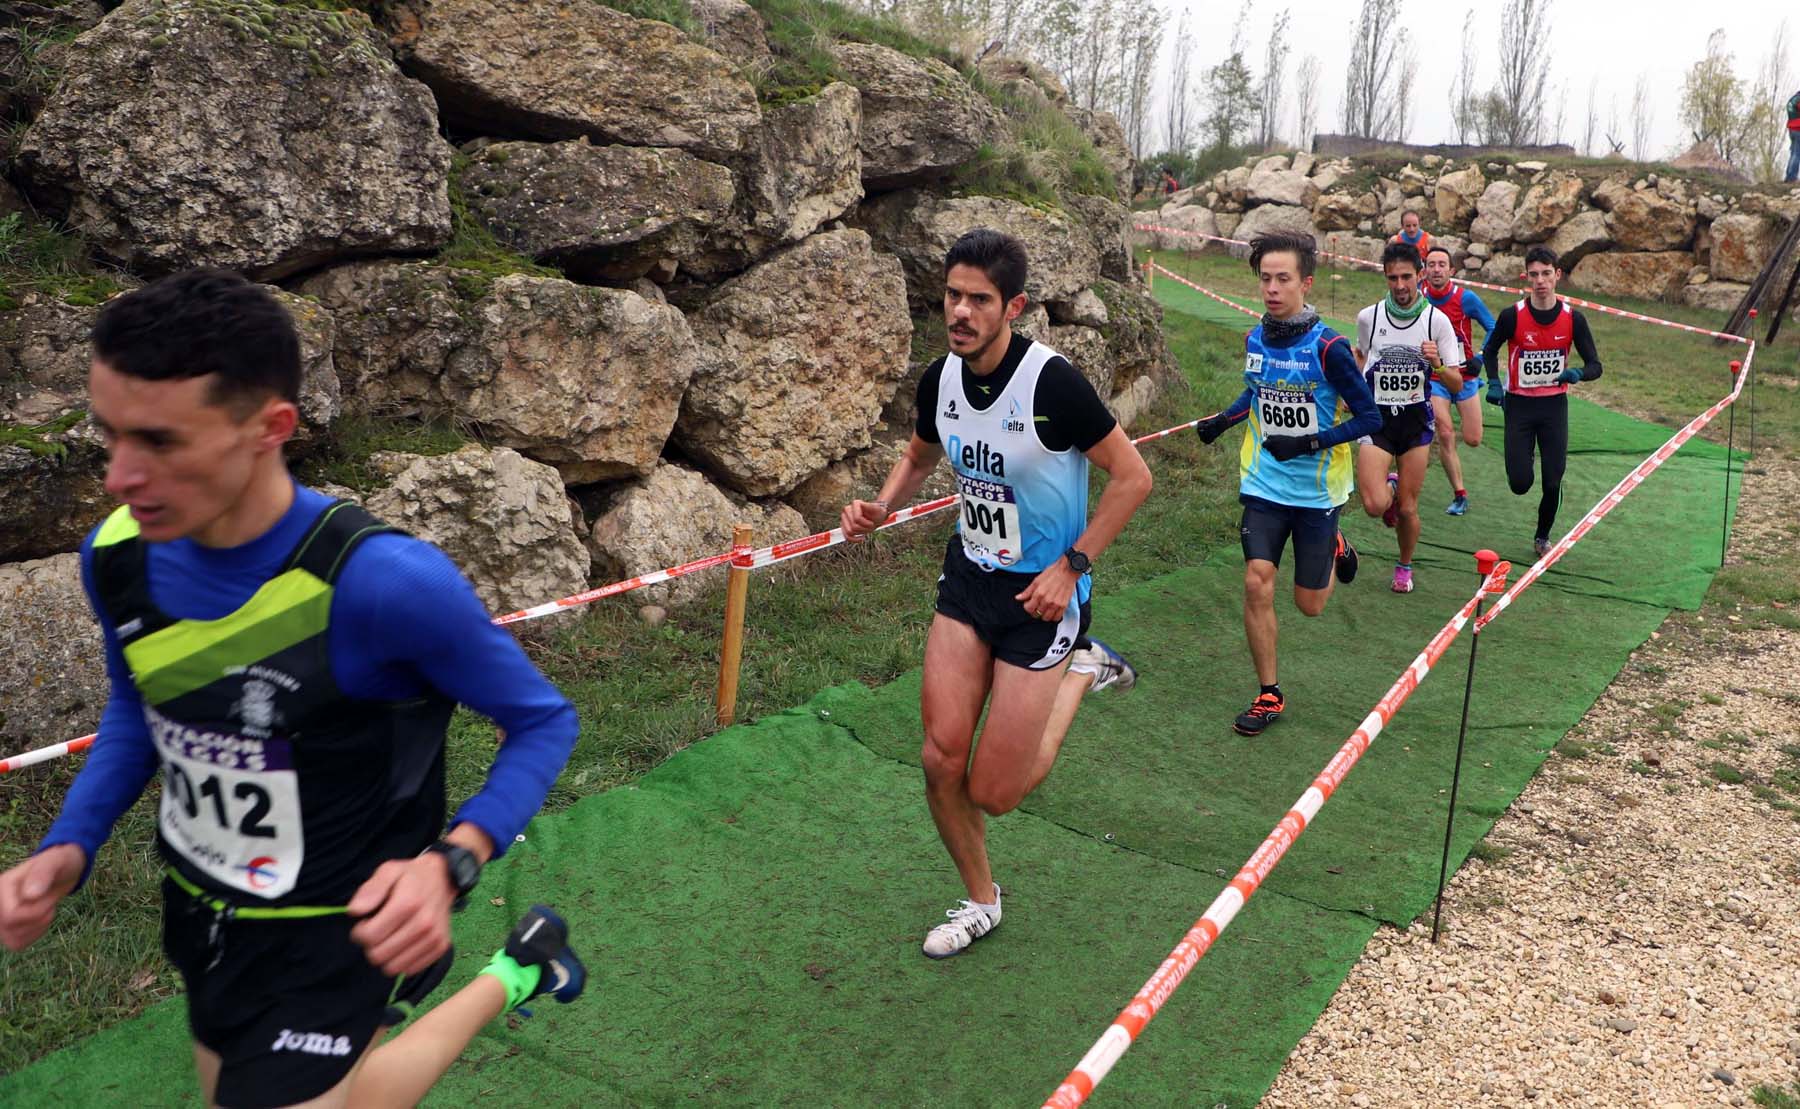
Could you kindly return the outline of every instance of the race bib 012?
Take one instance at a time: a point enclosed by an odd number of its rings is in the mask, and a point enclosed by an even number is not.
[[[1559,350],[1525,350],[1520,352],[1518,367],[1518,386],[1524,388],[1541,388],[1556,385],[1557,379],[1567,366],[1567,353]]]
[[[1005,483],[957,474],[962,512],[960,532],[965,555],[972,561],[986,569],[1006,568],[1017,563],[1022,558],[1022,539],[1019,513],[1014,490]]]
[[[274,899],[294,890],[305,858],[301,808],[291,745],[279,738],[252,738],[191,728],[148,709],[146,713],[162,764],[163,788],[158,822],[165,841],[193,866],[224,887],[261,899]]]
[[[1316,430],[1315,420],[1316,404],[1312,393],[1308,391],[1263,387],[1258,390],[1256,401],[1258,418],[1266,432],[1289,433],[1308,433]]]

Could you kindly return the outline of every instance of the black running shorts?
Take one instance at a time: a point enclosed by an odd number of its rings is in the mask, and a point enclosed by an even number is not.
[[[337,1086],[360,1060],[379,1028],[391,1022],[387,1007],[394,998],[417,1004],[441,979],[451,960],[448,955],[424,974],[399,980],[385,976],[348,935],[354,922],[344,915],[291,920],[226,920],[215,929],[216,911],[164,879],[163,951],[185,979],[190,1030],[196,1041],[221,1056],[221,1069],[214,1102],[235,1109],[286,1106],[314,1098]]]
[[[1054,623],[1031,616],[1016,598],[1037,575],[1002,571],[984,572],[963,556],[959,539],[953,535],[939,582],[935,611],[949,618],[970,626],[998,660],[1026,669],[1045,670],[1061,664],[1075,648],[1083,644],[1091,617],[1091,605],[1086,602],[1077,603],[1073,597],[1062,620]]]
[[[1334,572],[1339,509],[1304,508],[1283,505],[1253,496],[1240,495],[1243,511],[1240,523],[1241,543],[1245,560],[1264,560],[1280,566],[1284,549],[1291,538],[1295,554],[1295,585],[1309,589],[1323,589],[1328,585]]]
[[[1435,433],[1435,420],[1430,408],[1420,405],[1410,405],[1400,410],[1399,414],[1384,411],[1383,427],[1369,437],[1371,444],[1397,458],[1412,449],[1429,445],[1433,441]]]

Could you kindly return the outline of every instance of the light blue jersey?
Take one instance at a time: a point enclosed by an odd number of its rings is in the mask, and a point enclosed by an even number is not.
[[[962,501],[958,527],[964,555],[980,569],[1034,574],[1047,568],[1075,544],[1088,523],[1088,462],[1081,450],[1052,451],[1044,447],[1035,429],[1034,400],[1042,367],[1058,353],[1041,344],[1033,342],[1000,396],[986,410],[977,410],[963,394],[963,361],[953,353],[945,358],[939,382],[935,427],[956,476]],[[1082,575],[1073,601],[1085,603],[1091,592],[1090,577]]]
[[[1341,396],[1325,372],[1322,355],[1325,345],[1339,337],[1321,323],[1317,323],[1290,348],[1265,347],[1260,324],[1246,336],[1245,380],[1252,393],[1249,432],[1244,436],[1240,458],[1240,493],[1290,507],[1331,508],[1343,504],[1349,497],[1355,474],[1348,442],[1281,462],[1261,448],[1265,434],[1316,436],[1335,424]]]

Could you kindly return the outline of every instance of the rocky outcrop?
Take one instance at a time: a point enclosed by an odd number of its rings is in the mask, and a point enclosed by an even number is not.
[[[947,250],[963,232],[976,227],[991,227],[1017,236],[1025,246],[1029,264],[1025,291],[1030,301],[1041,302],[1066,299],[1090,287],[1100,275],[1100,259],[1093,234],[1067,215],[993,197],[942,198],[916,190],[904,190],[864,204],[856,214],[857,225],[866,229],[879,249],[897,255],[905,271],[908,293],[915,313],[924,314],[941,311],[943,292],[943,261]]]
[[[403,69],[431,86],[446,121],[458,129],[485,134],[556,141],[584,136],[597,143],[681,148],[707,157],[722,157],[738,151],[761,117],[754,90],[727,58],[691,40],[666,22],[636,18],[590,0],[537,0],[529,5],[495,0],[395,0],[382,6],[383,22]]]
[[[843,217],[862,197],[862,100],[855,87],[833,82],[813,97],[771,110],[746,142],[736,216],[722,236],[745,262],[765,255],[773,249],[801,241],[829,221]]]
[[[44,557],[76,548],[87,531],[103,519],[114,503],[103,487],[107,456],[100,435],[89,423],[80,422],[60,430],[54,424],[29,437],[29,445],[0,444],[0,562]]]
[[[1321,232],[1352,231],[1379,215],[1379,202],[1373,193],[1334,193],[1320,196],[1312,207],[1312,215],[1315,226]]]
[[[1111,173],[1113,185],[1117,198],[1131,197],[1134,161],[1122,125],[1112,113],[1072,107],[1065,110],[1067,115],[1093,144],[1103,163]]]
[[[666,258],[685,264],[700,254],[709,234],[729,217],[736,195],[731,171],[678,149],[618,146],[594,147],[584,138],[549,144],[506,142],[489,145],[474,154],[462,179],[471,212],[506,247],[558,267],[582,280],[627,280],[645,274]]]
[[[1246,184],[1246,199],[1251,204],[1280,204],[1311,208],[1318,199],[1320,192],[1317,185],[1303,174],[1289,169],[1286,158],[1270,158],[1262,161],[1254,168]]]
[[[1710,224],[1711,249],[1709,270],[1713,279],[1729,282],[1751,282],[1755,280],[1781,241],[1781,229],[1776,220],[1768,216],[1734,213],[1721,216]]]
[[[1477,215],[1470,225],[1470,238],[1498,246],[1510,243],[1514,216],[1520,190],[1516,182],[1500,180],[1489,183],[1477,202]]]
[[[888,47],[865,43],[840,43],[832,52],[839,68],[861,93],[863,118],[860,144],[863,182],[873,192],[938,178],[972,159],[983,145],[1000,143],[1007,132],[998,110],[950,67],[933,59],[916,58]]]
[[[1681,302],[1690,307],[1725,313],[1733,312],[1749,289],[1749,285],[1737,282],[1709,280],[1703,283],[1686,285],[1681,294]]]
[[[355,263],[309,279],[301,287],[334,313],[337,325],[335,356],[348,410],[397,414],[438,414],[481,427],[485,440],[555,466],[571,484],[649,472],[661,452],[700,357],[687,321],[678,310],[623,290],[579,286],[563,280],[514,274],[495,279],[431,263]]]
[[[1121,205],[1103,196],[1078,194],[1064,197],[1065,211],[1079,222],[1089,236],[1099,260],[1100,276],[1115,281],[1135,281],[1138,271],[1130,249],[1133,214]]]
[[[1582,180],[1573,174],[1551,173],[1530,186],[1517,203],[1509,238],[1516,244],[1529,244],[1546,240],[1578,210],[1584,189]]]
[[[1692,245],[1697,218],[1692,207],[1665,198],[1653,189],[1626,191],[1614,201],[1607,216],[1607,225],[1617,248],[1628,251],[1666,251],[1682,249]]]
[[[1438,227],[1448,231],[1468,231],[1477,211],[1477,205],[1487,186],[1487,181],[1479,166],[1471,165],[1464,169],[1445,173],[1437,179],[1433,203]]]
[[[1317,230],[1312,223],[1311,212],[1307,208],[1278,204],[1265,204],[1250,210],[1238,225],[1233,236],[1239,240],[1253,241],[1257,235],[1271,231],[1291,231],[1317,236]]]
[[[97,726],[110,689],[104,661],[101,635],[82,588],[78,554],[69,553],[43,559],[0,564],[0,681],[0,750],[13,752],[59,742],[92,732]]]
[[[1163,208],[1143,222],[1168,228],[1175,232],[1188,231],[1203,235],[1220,235],[1217,217],[1213,211],[1205,207],[1169,205]],[[1139,233],[1139,241],[1153,251],[1200,250],[1205,241],[1178,234],[1152,231]]]
[[[769,64],[772,57],[762,18],[756,10],[743,0],[688,0],[689,8],[700,27],[705,44],[740,67],[752,67]]]
[[[570,504],[556,470],[507,450],[470,446],[449,454],[431,457],[399,454],[377,455],[375,465],[393,475],[390,485],[365,500],[369,512],[442,549],[461,569],[491,612],[504,613],[580,592],[586,587],[591,558],[574,528]]]
[[[1141,379],[1151,379],[1157,391],[1180,378],[1180,371],[1168,349],[1162,330],[1163,311],[1160,302],[1140,284],[1101,280],[1095,286],[1094,293],[1106,306],[1106,319],[1097,325],[1106,340],[1106,356],[1111,364],[1110,379],[1115,391]]]
[[[677,464],[664,462],[645,478],[631,483],[615,495],[593,523],[589,539],[597,573],[610,580],[623,579],[731,549],[734,522],[752,526],[754,543],[759,546],[808,534],[805,520],[792,508],[779,502],[763,505],[726,494],[699,472]],[[656,603],[687,603],[724,581],[723,571],[685,576],[639,591],[637,596]]]
[[[445,188],[451,153],[439,135],[436,109],[428,89],[402,76],[364,16],[284,4],[255,5],[240,18],[202,0],[129,0],[123,8],[72,44],[61,59],[67,73],[18,147],[19,167],[35,200],[81,228],[95,250],[141,274],[157,274],[198,265],[220,265],[268,280],[351,256],[433,250],[448,240],[451,216]]]
[[[721,287],[716,296],[691,318],[695,337],[703,351],[701,366],[681,405],[674,441],[721,481],[751,496],[780,495],[852,450],[869,446],[869,428],[905,372],[912,334],[900,264],[873,250],[867,233],[848,229],[817,235],[774,256]]]
[[[1694,261],[1693,255],[1686,252],[1609,252],[1590,255],[1571,274],[1572,284],[1604,295],[1621,296],[1652,300],[1670,298],[1682,290]]]
[[[1586,256],[1608,248],[1612,243],[1604,214],[1589,209],[1576,215],[1556,230],[1546,245],[1558,256],[1561,268],[1570,273]]]
[[[787,496],[786,501],[802,515],[806,529],[820,531],[839,526],[841,509],[853,499],[870,499],[875,497],[909,441],[912,429],[910,424],[902,423],[877,433],[871,447],[854,452],[810,477]],[[955,484],[948,467],[940,466],[932,472],[913,500],[917,503],[939,498],[955,491]]]

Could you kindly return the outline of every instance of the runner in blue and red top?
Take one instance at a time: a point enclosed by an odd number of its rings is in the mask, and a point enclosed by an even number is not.
[[[1425,281],[1422,291],[1429,302],[1449,318],[1467,360],[1463,367],[1463,387],[1454,393],[1434,377],[1430,387],[1436,433],[1434,442],[1453,491],[1453,500],[1444,513],[1459,517],[1467,511],[1468,500],[1463,481],[1452,417],[1452,407],[1460,417],[1462,443],[1477,448],[1483,437],[1483,420],[1479,397],[1481,362],[1477,347],[1472,343],[1472,323],[1479,322],[1486,332],[1492,332],[1496,321],[1476,293],[1450,282],[1453,260],[1448,248],[1440,244],[1432,246],[1425,257]]]
[[[1556,284],[1563,275],[1554,253],[1540,244],[1526,253],[1526,277],[1531,289],[1529,296],[1504,310],[1485,340],[1482,356],[1490,382],[1488,400],[1499,404],[1497,356],[1502,342],[1510,346],[1504,389],[1504,450],[1509,487],[1518,496],[1530,491],[1534,478],[1534,452],[1542,456],[1543,483],[1533,547],[1539,558],[1549,550],[1549,537],[1560,503],[1568,446],[1567,391],[1571,384],[1599,379],[1602,368],[1584,315],[1556,296]],[[1569,363],[1572,350],[1584,363],[1579,369]]]

